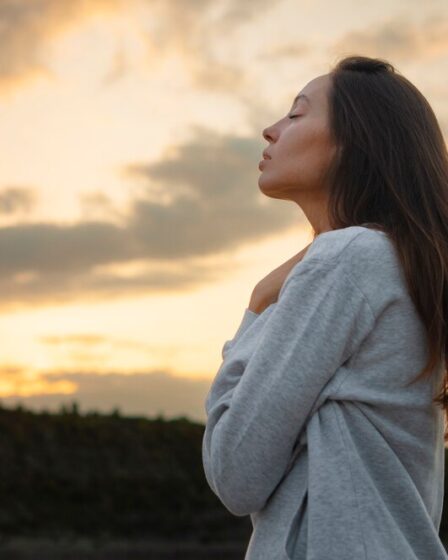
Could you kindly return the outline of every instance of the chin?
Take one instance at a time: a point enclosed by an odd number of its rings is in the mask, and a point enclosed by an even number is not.
[[[264,184],[259,182],[259,189],[265,196],[276,199],[280,199],[284,198],[281,195],[280,191],[275,186]]]
[[[279,196],[275,196],[279,194],[279,188],[277,183],[268,180],[261,175],[258,180],[258,185],[261,192],[267,196],[274,198],[280,198]]]

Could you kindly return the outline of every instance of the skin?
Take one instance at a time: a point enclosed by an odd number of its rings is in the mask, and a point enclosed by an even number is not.
[[[328,73],[312,79],[299,93],[307,96],[309,100],[302,98],[293,103],[287,115],[263,130],[263,136],[270,144],[265,150],[272,158],[265,161],[258,183],[260,190],[268,197],[294,201],[302,210],[317,234],[331,230],[327,215],[327,200],[324,174],[336,153],[336,146],[331,138],[328,115],[328,95],[331,82]],[[271,272],[256,285],[252,293],[248,309],[260,314],[267,306],[276,301],[283,282],[290,271],[304,256],[311,243],[290,259]],[[297,118],[289,118],[290,115],[301,115]]]

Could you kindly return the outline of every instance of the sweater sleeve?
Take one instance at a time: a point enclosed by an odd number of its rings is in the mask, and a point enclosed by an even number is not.
[[[249,359],[243,365],[237,354],[226,355],[209,392],[206,405],[207,419],[202,448],[205,474],[211,488],[231,513],[242,516],[261,510],[286,471],[295,443],[305,426],[313,406],[322,390],[338,369],[359,347],[374,326],[374,317],[367,299],[354,282],[343,260],[321,260],[314,258],[299,262],[286,279],[280,291],[278,300],[262,328]]]
[[[248,308],[244,310],[243,316],[235,334],[232,339],[225,341],[221,351],[221,355],[224,361],[225,357],[226,359],[227,354],[233,346],[245,332],[259,316],[258,314]]]

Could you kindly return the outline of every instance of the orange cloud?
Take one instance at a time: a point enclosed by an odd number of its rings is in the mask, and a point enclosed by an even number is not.
[[[108,412],[117,406],[125,415],[140,415],[150,417],[162,411],[165,417],[185,415],[194,420],[204,422],[205,418],[204,402],[210,383],[210,379],[194,379],[179,377],[163,371],[152,371],[147,373],[109,374],[66,372],[41,373],[31,380],[19,375],[0,391],[0,400],[3,406],[13,406],[19,402],[27,408],[36,409],[58,410],[62,403],[78,402],[81,414],[92,410]],[[0,366],[0,379],[3,371]]]
[[[85,19],[119,9],[125,5],[123,0],[71,0],[65,3],[58,0],[17,0],[13,2],[0,2],[0,20],[2,24],[0,30],[0,91],[4,94],[18,87],[39,75],[45,75],[49,72],[44,62],[45,48],[49,47],[50,41],[75,26]]]

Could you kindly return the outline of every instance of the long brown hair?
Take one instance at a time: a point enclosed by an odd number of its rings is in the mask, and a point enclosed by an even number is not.
[[[445,411],[445,427],[448,404],[448,334],[447,330],[448,310],[448,153],[441,130],[434,112],[423,94],[390,63],[382,59],[359,56],[347,56],[336,63],[330,72],[331,84],[329,91],[329,117],[330,131],[339,150],[328,171],[329,220],[334,229],[355,225],[368,224],[387,233],[394,245],[402,265],[411,298],[426,329],[429,352],[426,366],[411,383],[429,377],[444,368],[442,388],[433,401]],[[448,441],[446,430],[444,441]]]

